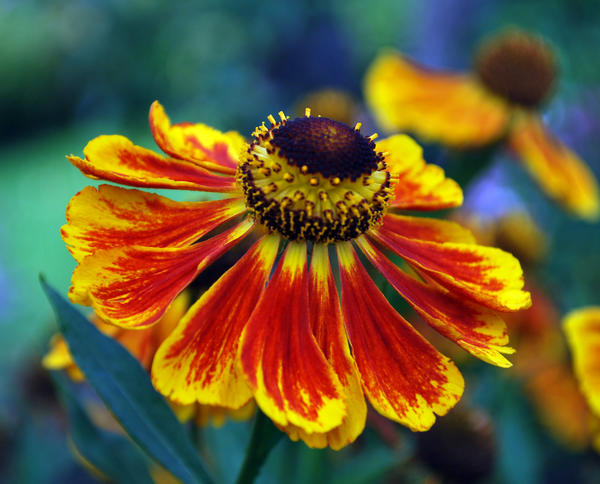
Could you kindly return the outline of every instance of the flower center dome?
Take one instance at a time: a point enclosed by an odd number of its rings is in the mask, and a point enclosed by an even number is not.
[[[548,95],[553,85],[556,75],[556,67],[554,55],[547,44],[537,37],[518,31],[511,31],[491,40],[483,45],[476,58],[476,70],[480,79],[490,90],[516,104],[522,105],[529,108],[538,106]]]
[[[311,117],[308,109],[307,116],[291,120],[280,113],[281,121],[277,122],[270,116],[271,128],[267,128],[264,123],[253,132],[254,139],[242,157],[238,168],[237,179],[244,192],[248,208],[259,223],[291,240],[306,240],[326,243],[350,240],[357,237],[380,222],[388,203],[390,190],[390,176],[386,169],[383,154],[375,151],[374,137],[365,137],[360,134],[359,125],[353,129],[342,123],[323,117]]]

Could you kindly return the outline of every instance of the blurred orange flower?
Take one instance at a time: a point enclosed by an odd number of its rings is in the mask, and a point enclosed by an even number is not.
[[[460,74],[433,71],[418,65],[398,53],[391,51],[380,54],[368,70],[365,82],[365,96],[380,124],[388,131],[408,130],[424,138],[458,147],[473,147],[489,144],[506,135],[508,144],[518,155],[530,173],[545,192],[577,216],[590,220],[597,220],[600,216],[600,204],[596,179],[585,163],[546,129],[538,113],[541,103],[546,100],[555,82],[556,68],[554,55],[546,43],[534,36],[517,30],[511,30],[484,43],[476,59],[475,72]]]

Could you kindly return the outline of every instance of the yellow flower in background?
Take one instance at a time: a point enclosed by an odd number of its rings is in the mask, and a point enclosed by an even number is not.
[[[564,317],[564,328],[573,356],[574,371],[579,381],[582,390],[588,401],[593,412],[600,418],[600,306],[591,306],[572,311]]]
[[[416,64],[398,53],[391,51],[380,54],[368,70],[365,81],[365,97],[378,121],[388,131],[404,130],[415,133],[425,139],[461,148],[487,145],[505,136],[508,144],[517,154],[530,173],[545,192],[577,216],[590,220],[597,220],[600,215],[600,204],[596,179],[585,163],[545,128],[539,116],[539,107],[548,96],[555,82],[556,70],[554,54],[541,39],[521,31],[511,30],[484,43],[476,59],[474,73],[460,73],[436,72]]]
[[[150,371],[154,357],[158,348],[174,329],[189,308],[190,298],[188,292],[182,292],[173,302],[155,325],[141,330],[132,330],[105,323],[96,315],[92,315],[91,321],[101,332],[117,341],[129,351],[140,363],[145,370]],[[203,426],[210,423],[216,426],[222,425],[228,417],[238,420],[250,418],[254,412],[255,407],[252,402],[238,410],[232,410],[216,406],[190,405],[180,405],[170,401],[170,405],[178,417],[182,421],[194,420],[197,424]],[[43,366],[50,370],[64,370],[73,381],[81,382],[85,381],[85,377],[74,361],[69,350],[67,343],[61,335],[57,334],[52,338],[49,351],[42,360]],[[96,421],[106,422],[107,418],[104,411],[94,407],[92,413]]]
[[[360,128],[310,114],[291,120],[280,112],[280,121],[269,115],[270,127],[259,125],[248,144],[235,132],[222,133],[202,124],[172,124],[159,103],[152,104],[149,123],[156,141],[167,156],[137,146],[123,136],[100,136],[85,146],[85,158],[67,157],[86,175],[132,186],[222,192],[226,198],[208,202],[176,202],[156,194],[106,185],[85,188],[70,201],[62,236],[78,262],[69,295],[73,302],[90,305],[106,322],[128,329],[142,330],[156,324],[176,297],[206,268],[247,236],[259,238],[243,256],[200,297],[157,351],[152,365],[152,379],[159,392],[182,405],[198,403],[238,410],[253,400],[292,440],[303,439],[309,446],[340,448],[353,441],[364,429],[366,414],[365,395],[379,413],[416,431],[426,430],[459,400],[465,383],[455,365],[423,338],[388,302],[372,280],[357,251],[369,261],[433,328],[476,356],[501,367],[511,366],[502,353],[510,353],[505,325],[497,311],[515,311],[530,305],[518,261],[507,252],[475,244],[471,233],[453,222],[397,214],[399,210],[426,211],[457,206],[463,201],[460,187],[437,166],[425,164],[420,146],[403,134],[377,143],[360,133]],[[397,253],[413,271],[403,271],[385,253]],[[341,295],[333,273],[339,274]]]
[[[302,98],[299,102],[295,103],[295,112],[298,116],[302,115],[306,106],[310,106],[313,114],[336,120],[348,125],[351,125],[357,121],[356,117],[359,111],[359,107],[357,102],[350,93],[339,89],[331,88],[325,88],[312,91]]]

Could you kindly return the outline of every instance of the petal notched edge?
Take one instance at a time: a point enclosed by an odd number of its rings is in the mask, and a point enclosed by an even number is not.
[[[340,425],[347,411],[343,390],[337,376],[318,345],[311,331],[309,317],[308,277],[306,247],[306,242],[290,242],[247,325],[240,350],[241,367],[252,389],[258,405],[276,424],[284,427],[290,424],[301,428],[308,433],[326,432]]]
[[[330,447],[337,450],[351,443],[362,433],[366,420],[367,409],[356,364],[351,355],[345,331],[338,293],[329,260],[327,244],[314,244],[310,266],[309,283],[309,302],[311,327],[318,344],[340,380],[348,410],[341,425],[325,433],[308,433],[301,428],[292,425],[282,428],[293,440],[301,439],[310,447],[317,448]]]
[[[478,358],[500,367],[509,367],[513,365],[501,354],[513,351],[505,346],[508,342],[508,336],[505,322],[493,311],[485,308],[451,296],[449,292],[442,288],[427,285],[411,277],[398,268],[364,237],[360,237],[357,242],[362,251],[401,296],[403,296],[428,324],[441,334],[453,341]]]
[[[384,225],[371,232],[369,236],[405,259],[427,279],[444,287],[455,296],[464,296],[475,302],[499,311],[517,311],[531,306],[531,297],[529,292],[523,290],[523,272],[519,262],[513,255],[496,248],[477,245],[452,242],[443,243],[413,239],[400,236]]]
[[[403,424],[415,431],[426,431],[433,425],[436,415],[444,415],[458,402],[464,390],[464,380],[455,365],[430,344],[407,322],[394,310],[374,283],[360,262],[349,243],[340,243],[337,247],[342,293],[342,307],[352,351],[360,373],[364,392],[375,409],[384,416]]]

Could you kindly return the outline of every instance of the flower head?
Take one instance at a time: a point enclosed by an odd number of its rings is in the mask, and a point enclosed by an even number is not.
[[[511,30],[491,39],[482,45],[476,57],[475,68],[478,78],[492,92],[514,104],[530,108],[539,106],[548,96],[556,78],[556,66],[554,53],[542,39],[517,30]]]
[[[366,416],[365,395],[378,412],[415,430],[426,430],[458,401],[464,388],[461,374],[392,307],[370,277],[360,252],[432,327],[473,354],[498,366],[510,366],[502,353],[510,352],[505,326],[497,311],[516,311],[531,304],[529,294],[523,290],[522,270],[516,258],[497,249],[476,245],[470,233],[455,223],[394,213],[398,210],[437,210],[461,204],[462,190],[437,166],[425,164],[420,147],[405,135],[378,142],[339,122],[309,115],[291,120],[282,113],[256,129],[249,144],[238,133],[222,133],[204,125],[184,123],[173,125],[157,102],[150,109],[151,130],[166,156],[144,149],[119,136],[100,136],[84,148],[85,159],[73,156],[68,159],[88,176],[140,187],[221,191],[226,198],[207,202],[178,202],[147,192],[104,185],[83,190],[70,201],[62,236],[79,264],[73,275],[70,296],[74,302],[91,305],[104,320],[123,328],[142,329],[157,323],[175,297],[212,263],[245,238],[257,238],[242,257],[197,300],[156,352],[152,367],[152,380],[159,391],[181,405],[195,402],[238,410],[254,398],[262,410],[284,431],[312,446],[340,448],[354,440],[362,431]],[[390,253],[400,256],[415,272],[404,271],[390,259]]]
[[[557,70],[554,53],[543,40],[530,34],[513,29],[489,40],[482,46],[475,60],[475,73],[462,73],[436,72],[411,62],[398,53],[386,52],[379,55],[368,71],[365,82],[365,96],[380,124],[387,130],[405,130],[413,132],[424,138],[457,147],[471,147],[489,144],[503,137],[544,191],[571,212],[585,219],[596,220],[600,215],[600,199],[596,180],[592,172],[578,156],[547,131],[536,111],[548,97],[555,83]]]

